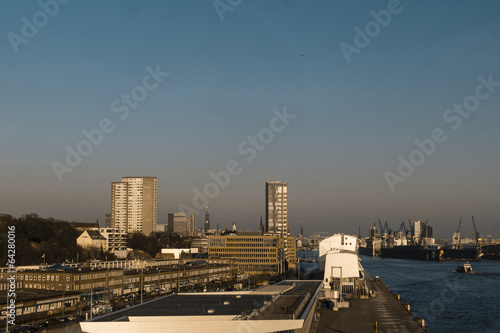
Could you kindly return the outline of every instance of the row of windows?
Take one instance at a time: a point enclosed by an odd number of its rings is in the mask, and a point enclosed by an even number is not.
[[[59,289],[58,287],[57,290],[61,290],[62,287],[67,291],[88,290],[94,288],[106,287],[106,283],[103,281],[96,281],[91,283],[84,283],[80,285],[76,284],[71,284],[59,285]],[[55,290],[57,285],[53,284],[32,283],[20,282],[16,282],[16,289],[20,289],[24,288],[44,290]],[[208,270],[205,271],[202,271],[207,274],[191,274],[195,272],[186,272],[186,275],[180,274],[180,278],[196,278],[208,275]],[[224,268],[216,269],[213,272],[218,271],[220,275],[225,272],[228,273],[232,270],[229,266]],[[122,280],[109,280],[109,286],[121,285],[122,284]],[[136,283],[140,283],[139,279],[125,279],[123,282],[125,284]],[[0,283],[0,290],[6,290],[10,287],[10,283]],[[156,281],[159,283],[164,283],[167,281],[158,281],[156,276],[156,278],[152,281]],[[177,274],[173,274],[171,278],[175,279],[177,278]],[[145,282],[149,282],[146,279]]]
[[[238,242],[245,242],[249,243],[254,244],[257,242],[261,242],[269,241],[269,240],[273,241],[275,240],[274,236],[273,238],[248,238],[244,237],[232,238],[231,237],[226,240],[231,243]]]
[[[275,264],[276,262],[276,260],[266,259],[243,259],[235,258],[237,261],[239,266],[240,263],[264,263]]]
[[[71,281],[71,275],[49,274],[16,274],[16,280],[27,281],[61,281]],[[77,275],[73,275],[74,281],[103,278],[105,278],[106,274],[105,271],[101,273],[85,274]],[[112,272],[109,274],[113,276],[117,275],[121,275],[121,271],[116,272]],[[5,279],[3,272],[0,276],[0,279]]]
[[[277,248],[256,249],[240,248],[230,248],[232,249],[226,248],[210,248],[209,252],[212,253],[218,253],[222,252],[229,253],[275,253],[277,252]]]
[[[51,275],[23,274],[17,274],[16,276],[16,280],[27,281],[59,281],[59,275]],[[69,275],[67,275],[65,280],[69,281]],[[3,274],[1,274],[0,278],[2,279],[4,278]]]
[[[96,273],[90,273],[69,275],[69,274],[61,275],[63,274],[27,274],[17,273],[15,276],[15,280],[21,283],[23,283],[18,281],[33,281],[48,282],[53,281],[55,282],[64,281],[68,282],[73,281],[94,280],[98,279],[102,280],[106,279],[106,272],[100,272]],[[178,275],[183,276],[191,276],[207,274],[217,272],[227,271],[231,269],[228,265],[227,267],[200,269],[195,270],[189,269],[181,269],[179,273],[164,273],[144,274],[144,279],[147,281],[152,280],[176,278]],[[107,279],[111,282],[113,280],[121,281],[120,277],[123,273],[122,269],[113,271],[108,271],[109,277],[114,276],[112,277],[118,276],[118,279]],[[139,282],[140,277],[136,275],[124,279],[124,283]],[[4,280],[12,275],[2,272],[0,275],[0,280]],[[96,283],[105,283],[103,282],[93,282]]]
[[[277,258],[277,254],[276,253],[272,254],[256,254],[238,253],[229,253],[228,255],[237,260],[240,258]],[[217,253],[219,252],[214,252]]]

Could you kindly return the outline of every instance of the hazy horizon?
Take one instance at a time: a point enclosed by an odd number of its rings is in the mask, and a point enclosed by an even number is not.
[[[32,213],[64,220],[104,223],[104,215],[111,212],[111,184],[126,176],[154,176],[158,178],[158,223],[166,223],[168,214],[188,207],[197,208],[196,223],[200,228],[208,205],[212,226],[230,227],[233,221],[245,231],[257,231],[261,216],[265,216],[265,181],[288,182],[290,232],[297,236],[302,220],[305,234],[322,231],[358,234],[358,226],[364,236],[378,219],[396,229],[409,219],[424,220],[427,212],[436,238],[450,238],[462,217],[462,237],[473,237],[471,215],[475,218],[480,235],[499,237],[500,157],[497,150],[500,142],[500,37],[499,2],[489,1],[366,1],[353,3],[337,1],[232,1],[147,1],[69,1],[43,0],[39,2],[7,1],[0,15],[1,110],[0,137],[0,212],[17,216]],[[197,200],[201,191],[208,200]]]

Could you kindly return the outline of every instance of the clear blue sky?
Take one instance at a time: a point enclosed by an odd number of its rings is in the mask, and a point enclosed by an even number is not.
[[[427,211],[437,237],[450,238],[462,216],[464,236],[472,236],[471,215],[475,216],[480,233],[499,237],[500,158],[499,154],[500,86],[478,87],[481,100],[474,96],[481,77],[500,83],[500,4],[496,1],[388,1],[243,1],[222,13],[209,1],[71,1],[56,8],[51,1],[46,1],[49,14],[35,1],[2,1],[0,15],[0,185],[0,212],[20,216],[33,211],[41,216],[80,221],[102,221],[110,209],[110,184],[124,176],[158,176],[158,222],[166,224],[168,212],[176,212],[181,203],[193,206],[194,188],[202,190],[212,179],[209,173],[223,171],[230,160],[238,161],[241,171],[208,202],[212,222],[229,227],[234,220],[243,230],[256,230],[264,210],[265,181],[278,179],[289,183],[289,218],[292,234],[297,235],[302,220],[306,234],[316,231],[356,233],[361,225],[363,235],[378,218],[394,227],[411,218],[422,219]],[[97,129],[104,118],[113,129],[73,168],[66,163],[67,147],[74,149],[86,138],[81,131]],[[423,156],[414,140],[430,140],[435,128],[441,128],[447,141],[435,144],[434,152]],[[282,110],[296,116],[268,138],[273,109]],[[248,137],[260,134],[267,142],[250,162],[250,154],[237,151],[251,148]],[[398,173],[399,157],[409,160],[410,154],[417,163],[411,175]],[[159,83],[147,77],[150,92],[141,87],[146,74],[157,67],[170,75],[159,78]],[[127,107],[121,96],[135,92],[140,102],[125,116]],[[466,118],[447,109],[465,102],[472,103]],[[53,166],[55,161],[73,170],[57,176]],[[399,177],[392,191],[386,178],[386,171]],[[345,57],[346,44],[358,51]],[[201,227],[204,208],[195,221]],[[356,27],[370,36],[357,36]],[[381,13],[377,24],[371,12]],[[36,23],[39,27],[36,33],[29,26]]]

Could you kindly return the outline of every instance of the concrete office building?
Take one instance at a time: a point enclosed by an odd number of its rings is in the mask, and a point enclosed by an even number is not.
[[[195,228],[194,227],[194,213],[188,215],[182,212],[177,213],[168,213],[168,224],[167,228],[169,232],[177,233],[183,236],[193,236]]]
[[[128,233],[142,233],[146,235],[150,235],[155,230],[157,221],[157,177],[122,177],[122,182],[112,182],[112,191],[111,224],[112,228],[117,228]]]
[[[284,272],[286,268],[284,238],[276,235],[262,235],[259,233],[249,233],[230,234],[226,236],[208,236],[208,253],[210,258],[231,258],[237,266],[240,272],[247,274],[280,274]]]

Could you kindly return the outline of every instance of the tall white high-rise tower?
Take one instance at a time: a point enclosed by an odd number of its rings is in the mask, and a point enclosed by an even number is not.
[[[288,215],[288,184],[279,181],[266,182],[266,232],[283,236],[289,236]]]
[[[146,235],[150,234],[155,230],[157,221],[157,177],[122,177],[122,182],[112,182],[112,192],[111,223],[112,227],[117,228],[128,233],[142,233]]]

